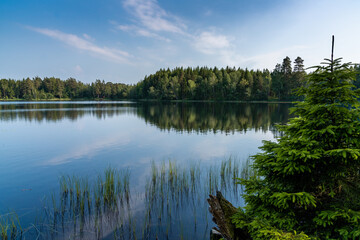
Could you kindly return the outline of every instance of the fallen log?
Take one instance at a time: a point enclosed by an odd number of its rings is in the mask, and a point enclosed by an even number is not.
[[[210,194],[207,200],[209,204],[209,210],[213,217],[213,220],[217,226],[213,228],[220,233],[224,239],[231,240],[246,240],[251,239],[249,235],[239,229],[235,228],[235,225],[231,222],[231,218],[238,210],[228,201],[224,198],[220,191],[217,191],[216,196]]]

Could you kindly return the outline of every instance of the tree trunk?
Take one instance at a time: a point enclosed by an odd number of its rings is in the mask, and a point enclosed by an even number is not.
[[[209,211],[213,216],[213,220],[218,227],[219,228],[215,227],[215,229],[222,234],[225,239],[230,240],[244,240],[251,239],[249,235],[245,232],[240,229],[235,228],[235,225],[231,222],[231,218],[238,210],[228,201],[224,198],[221,192],[217,191],[216,196],[210,195],[208,200],[209,206]]]

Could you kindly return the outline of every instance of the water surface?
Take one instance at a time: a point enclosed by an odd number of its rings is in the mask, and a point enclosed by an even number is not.
[[[184,169],[194,163],[206,171],[220,167],[222,161],[231,157],[239,162],[245,161],[249,156],[258,152],[263,140],[274,140],[274,135],[278,134],[274,129],[274,125],[286,123],[288,119],[288,104],[261,103],[161,103],[125,102],[0,102],[0,215],[13,211],[18,213],[23,226],[28,226],[47,203],[51,193],[57,194],[59,190],[59,177],[65,175],[74,175],[88,178],[90,183],[95,181],[97,176],[110,166],[120,170],[128,170],[130,174],[130,187],[132,195],[132,203],[131,210],[138,219],[143,219],[144,210],[151,205],[153,210],[163,203],[155,202],[149,203],[144,196],[155,165],[159,170],[163,163],[168,167],[170,160],[180,168]],[[151,238],[157,236],[180,238],[181,234],[186,237],[208,238],[208,231],[213,226],[210,215],[203,218],[207,213],[206,198],[207,192],[204,192],[201,202],[205,212],[186,214],[192,219],[182,219],[180,223],[175,222],[173,227],[156,223],[157,230],[150,228],[146,231],[148,235],[144,235],[144,224],[137,220],[136,228],[137,238]],[[181,232],[197,215],[202,216],[197,218],[198,228],[187,233]],[[204,186],[209,183],[207,174],[198,184]],[[220,184],[207,189],[214,191],[221,188]],[[234,200],[237,205],[243,204],[240,198]],[[192,211],[184,208],[191,205],[183,203],[183,211]],[[101,236],[106,238],[109,232],[104,231]],[[177,209],[179,217],[182,210]],[[176,219],[166,219],[172,222]]]

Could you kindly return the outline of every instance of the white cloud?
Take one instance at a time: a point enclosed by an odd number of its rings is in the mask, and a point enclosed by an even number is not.
[[[202,32],[199,36],[195,37],[195,41],[194,45],[197,50],[203,53],[208,54],[214,54],[218,52],[220,50],[226,49],[230,47],[230,42],[227,36],[214,33],[215,32]]]
[[[135,26],[127,25],[117,25],[116,28],[123,31],[129,31],[135,28],[133,27]],[[111,23],[115,24],[117,23],[113,22]]]
[[[136,23],[131,25],[118,24],[114,21],[109,22],[117,27],[115,27],[116,29],[128,32],[132,32],[139,36],[147,37],[168,42],[170,42],[170,39],[159,34],[166,33],[178,34],[182,35],[187,36],[186,30],[187,26],[177,17],[169,13],[163,9],[159,6],[156,0],[124,0],[123,5],[126,10],[134,17],[133,21]]]
[[[65,33],[57,30],[48,29],[44,28],[39,28],[29,27],[27,28],[31,30],[37,32],[55,39],[65,43],[70,46],[74,47],[78,49],[84,50],[102,57],[104,57],[109,60],[124,63],[129,63],[128,57],[131,57],[129,53],[115,49],[104,47],[100,47],[94,44],[86,39],[79,37],[77,35]]]
[[[94,41],[94,39],[90,36],[88,34],[84,33],[83,36],[85,39],[92,41]]]
[[[141,36],[154,38],[160,40],[166,41],[167,42],[171,42],[171,40],[167,38],[163,37],[159,35],[149,31],[145,29],[138,28],[136,31],[137,34]]]
[[[137,21],[143,26],[150,30],[158,32],[159,31],[184,34],[184,30],[186,29],[186,25],[181,22],[180,19],[170,14],[163,9],[158,5],[157,1],[153,0],[124,0],[124,7],[129,11],[135,16]]]
[[[206,55],[211,55],[212,59],[216,59],[215,64],[217,66],[234,66],[238,65],[242,58],[236,51],[231,43],[234,38],[231,36],[219,34],[214,31],[205,31],[194,37],[193,48],[194,46],[195,50]]]
[[[113,21],[111,21],[111,24],[115,25],[115,28],[122,31],[129,32],[134,32],[136,35],[146,37],[153,38],[164,41],[168,42],[172,41],[171,40],[165,37],[163,37],[156,33],[150,31],[144,28],[141,28],[137,26],[133,25],[120,25]]]

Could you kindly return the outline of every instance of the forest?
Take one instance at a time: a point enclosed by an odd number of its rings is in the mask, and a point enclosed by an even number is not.
[[[57,99],[70,100],[94,100],[145,99],[168,100],[229,100],[240,101],[263,100],[296,100],[295,89],[301,87],[307,74],[304,69],[304,61],[301,57],[297,57],[292,64],[290,58],[286,56],[281,64],[277,64],[272,72],[267,69],[261,70],[252,70],[230,67],[218,69],[217,67],[211,68],[205,67],[165,69],[161,69],[155,73],[145,77],[135,85],[128,84],[107,82],[99,80],[91,83],[83,83],[73,78],[69,78],[65,80],[53,77],[46,77],[42,78],[38,77],[22,79],[23,80],[5,79],[0,79],[0,100],[53,100]],[[360,86],[360,76],[353,85]],[[360,66],[356,66],[357,70],[360,70]]]

